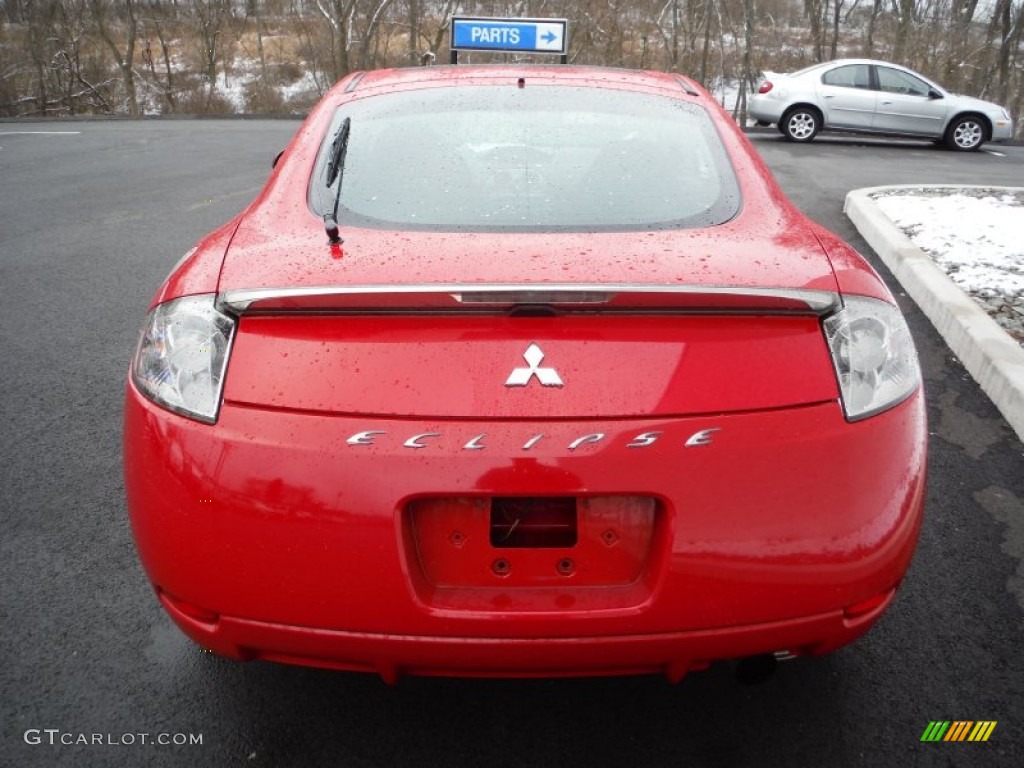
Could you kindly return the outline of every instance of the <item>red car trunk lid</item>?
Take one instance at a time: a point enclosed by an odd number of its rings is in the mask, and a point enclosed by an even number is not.
[[[505,315],[242,315],[226,378],[225,399],[238,404],[332,413],[410,417],[516,419],[664,416],[770,409],[837,399],[837,386],[817,315],[703,314],[627,315],[581,313],[547,317],[520,317]]]

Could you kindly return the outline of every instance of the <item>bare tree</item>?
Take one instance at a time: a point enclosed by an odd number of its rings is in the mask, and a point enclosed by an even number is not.
[[[377,39],[378,33],[387,11],[395,0],[378,0],[376,7],[369,16],[361,35],[362,39],[360,47],[359,64],[360,69],[366,69],[371,67],[373,58],[372,51]]]
[[[147,17],[143,20],[144,30],[147,37],[146,47],[150,46],[148,35],[150,31],[156,36],[159,46],[163,73],[162,78],[163,82],[157,85],[158,78],[154,55],[150,49],[148,61],[154,87],[158,87],[163,99],[165,112],[172,113],[176,110],[176,99],[175,95],[176,79],[171,59],[167,29],[176,16],[175,0],[147,0]]]
[[[872,10],[870,15],[866,33],[865,49],[864,52],[867,57],[873,56],[874,52],[874,44],[877,21],[882,10],[883,0],[873,0]]]
[[[944,80],[949,87],[961,87],[965,78],[962,73],[964,65],[968,63],[969,53],[969,34],[979,0],[952,0],[950,11],[950,18],[952,29],[949,38],[949,46],[944,69]]]
[[[119,0],[115,3],[111,0],[90,0],[94,23],[100,37],[108,47],[121,74],[125,94],[127,110],[130,115],[135,116],[139,114],[139,108],[135,81],[134,60],[137,30],[137,22],[135,14],[135,0]],[[123,53],[113,26],[116,22],[122,27],[124,36]]]
[[[897,26],[892,51],[892,57],[898,62],[902,62],[906,56],[915,14],[915,0],[892,0],[892,10],[897,19]]]
[[[199,32],[199,59],[203,68],[203,75],[206,86],[206,106],[211,107],[217,79],[217,66],[222,57],[222,46],[225,29],[231,11],[230,0],[192,0],[191,11]]]
[[[85,60],[84,49],[88,48],[87,34],[88,28],[88,0],[61,0],[56,5],[49,40],[54,51],[50,67],[55,84],[61,94],[60,100],[65,111],[70,114],[86,111],[112,112],[108,90],[113,80],[108,78],[100,82],[91,72],[90,62]]]
[[[753,89],[755,74],[753,70],[753,62],[752,55],[754,32],[754,20],[756,12],[755,0],[743,0],[744,38],[744,46],[742,62],[742,71],[739,80],[739,90],[736,105],[734,109],[734,117],[738,119],[741,125],[746,124],[747,114],[747,95],[748,89]]]
[[[825,0],[804,0],[804,6],[810,30],[814,61],[823,61],[825,57],[823,18],[825,5]]]

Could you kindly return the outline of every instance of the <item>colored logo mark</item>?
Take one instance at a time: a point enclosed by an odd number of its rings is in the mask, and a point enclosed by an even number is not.
[[[966,741],[988,741],[998,721],[930,721],[919,741],[926,742],[951,741],[959,742]]]

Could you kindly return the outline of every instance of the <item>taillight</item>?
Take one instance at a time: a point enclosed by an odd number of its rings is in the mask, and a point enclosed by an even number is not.
[[[141,393],[163,407],[187,417],[211,424],[216,422],[227,364],[236,323],[234,319],[222,313],[215,307],[215,294],[201,294],[171,300],[156,307],[147,315],[132,367],[132,379]]]
[[[765,79],[760,86],[758,92],[760,94],[765,94],[772,90],[773,84],[769,81]]]
[[[871,416],[894,406],[909,397],[920,385],[921,375],[917,356],[909,330],[899,308],[880,300],[858,296],[846,296],[844,308],[824,320],[823,325],[840,386],[844,411],[848,420],[853,421]]]

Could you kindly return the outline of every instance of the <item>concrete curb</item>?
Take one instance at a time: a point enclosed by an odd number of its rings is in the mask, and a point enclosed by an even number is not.
[[[961,185],[918,185],[877,186],[855,190],[847,194],[844,211],[863,237],[877,253],[936,328],[951,349],[990,398],[1020,438],[1024,441],[1024,349],[1018,344],[964,292],[880,210],[871,196],[900,190],[971,189],[986,189],[994,191],[1019,191],[1019,188]]]

